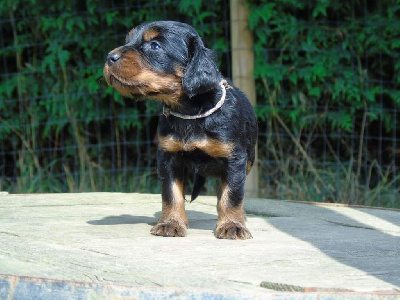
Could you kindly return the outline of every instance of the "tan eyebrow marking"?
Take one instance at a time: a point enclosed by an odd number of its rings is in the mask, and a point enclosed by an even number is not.
[[[149,41],[157,37],[158,35],[159,37],[159,32],[154,29],[150,29],[144,33],[143,36],[143,40],[145,41]]]

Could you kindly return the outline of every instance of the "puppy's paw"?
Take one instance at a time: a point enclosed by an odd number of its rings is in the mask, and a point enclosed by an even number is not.
[[[253,238],[250,232],[246,227],[245,225],[239,222],[229,221],[225,221],[227,222],[223,222],[217,223],[217,226],[215,236],[220,239],[249,239]]]
[[[187,234],[187,225],[183,222],[182,222],[175,220],[162,220],[164,221],[159,221],[151,230],[151,234],[159,236],[170,237],[185,237]]]

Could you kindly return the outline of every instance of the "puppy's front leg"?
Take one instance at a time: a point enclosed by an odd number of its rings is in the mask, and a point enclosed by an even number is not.
[[[233,161],[229,163],[227,174],[221,178],[221,182],[218,188],[218,203],[217,205],[218,217],[215,234],[217,238],[224,239],[251,239],[252,235],[245,225],[245,213],[243,208],[244,200],[244,186],[246,175],[246,166],[247,160],[243,158],[237,161]]]
[[[151,233],[155,235],[169,237],[183,237],[187,235],[188,222],[185,211],[184,184],[184,172],[182,168],[174,164],[172,159],[168,160],[167,155],[163,155],[163,153],[159,153],[158,168],[159,176],[162,182],[162,212],[157,224],[151,229]]]

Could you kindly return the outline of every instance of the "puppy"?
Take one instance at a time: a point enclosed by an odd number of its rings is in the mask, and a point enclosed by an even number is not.
[[[206,48],[196,31],[187,24],[171,21],[157,21],[140,25],[128,32],[124,45],[109,52],[104,68],[104,75],[107,83],[125,96],[158,100],[163,103],[163,112],[159,117],[158,132],[159,142],[157,154],[157,171],[162,184],[162,213],[158,223],[150,230],[153,235],[172,237],[182,237],[187,235],[188,222],[185,212],[185,198],[184,193],[185,179],[188,173],[195,173],[191,202],[198,196],[208,176],[212,176],[218,178],[217,203],[218,218],[215,232],[216,238],[231,239],[248,239],[253,237],[245,225],[245,216],[243,208],[245,179],[254,162],[257,136],[257,125],[253,108],[243,93],[224,79],[217,67],[212,51]]]

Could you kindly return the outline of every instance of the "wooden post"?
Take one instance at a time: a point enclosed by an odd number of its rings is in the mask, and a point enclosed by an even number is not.
[[[245,0],[230,0],[231,27],[232,67],[232,78],[234,85],[244,92],[254,107],[256,104],[256,97],[254,77],[254,59],[252,34],[248,28],[248,10],[245,4]],[[258,154],[256,149],[256,159],[252,170],[247,177],[245,188],[246,197],[258,197]]]

